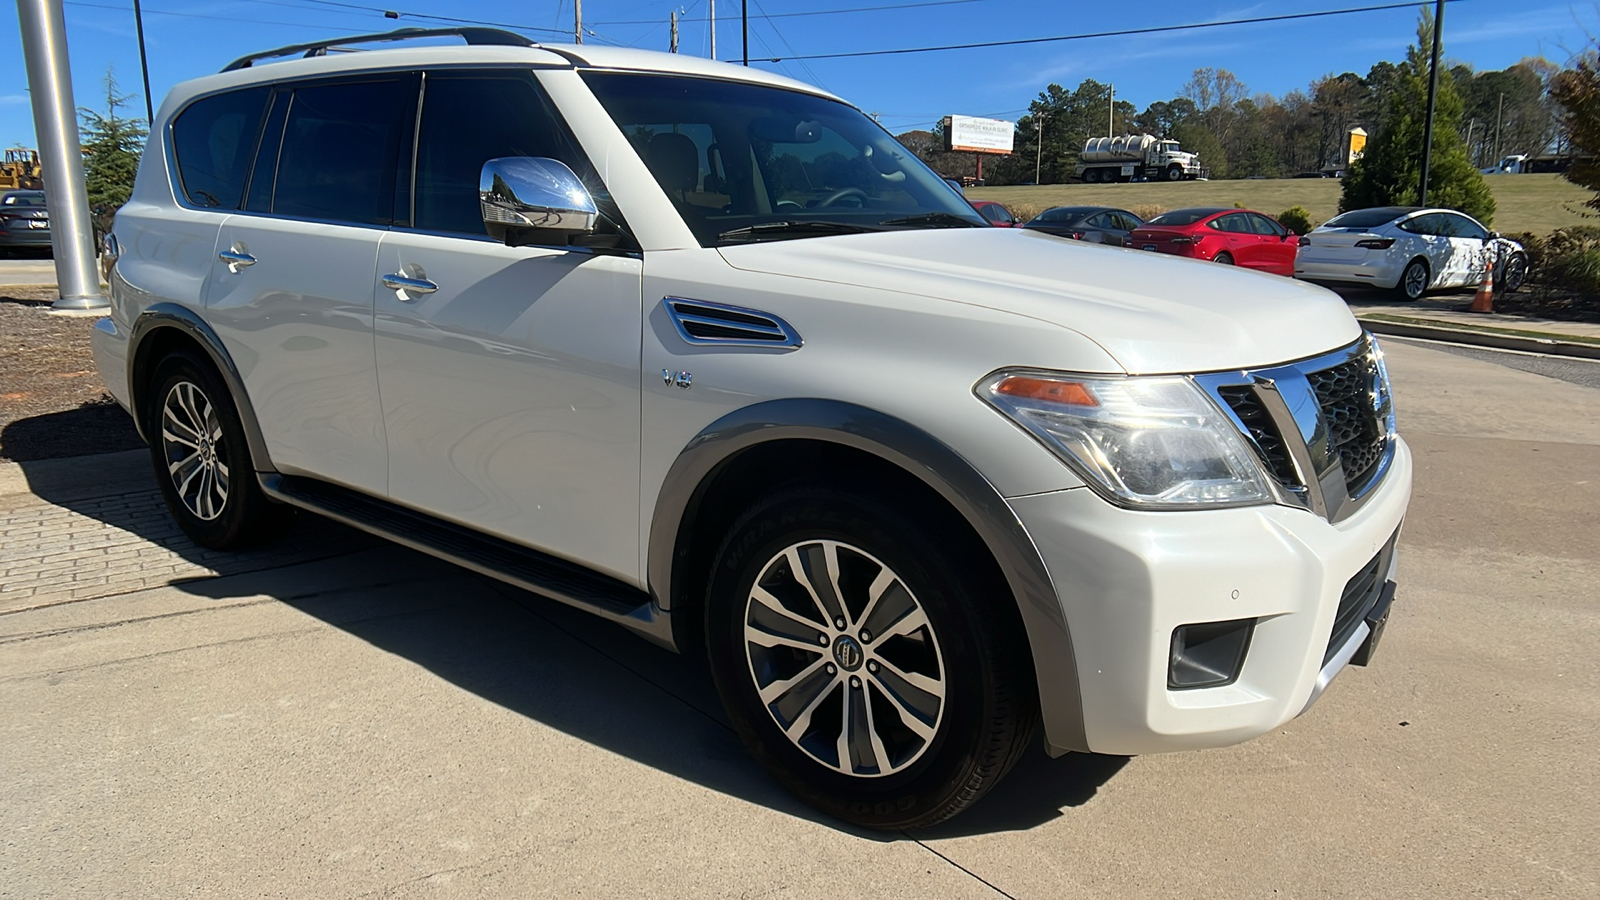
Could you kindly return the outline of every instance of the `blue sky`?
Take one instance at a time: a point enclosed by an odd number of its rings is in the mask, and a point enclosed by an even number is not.
[[[766,58],[1051,36],[1381,4],[1386,0],[1193,0],[1180,4],[1039,0],[749,0],[751,56],[759,66],[823,86],[875,114],[893,132],[925,127],[949,113],[1015,119],[1050,81],[1072,87],[1087,76],[1115,84],[1118,98],[1143,106],[1175,95],[1195,67],[1229,68],[1255,92],[1285,93],[1327,73],[1364,72],[1378,59],[1399,59],[1413,37],[1417,7],[1328,18],[1163,34],[868,58],[770,62]],[[439,25],[411,14],[451,16],[519,25],[536,40],[571,42],[573,0],[143,0],[152,92],[158,101],[178,81],[214,72],[239,55],[274,46],[408,25]],[[1564,62],[1600,34],[1600,0],[1465,0],[1448,4],[1444,31],[1448,59],[1494,70],[1533,54]],[[100,106],[106,67],[113,64],[124,92],[140,95],[140,71],[131,0],[66,0],[65,10],[78,105]],[[680,52],[709,56],[708,0],[583,0],[587,40],[665,50],[670,11],[680,10]],[[10,27],[0,28],[0,145],[34,144],[15,4],[0,3]],[[740,52],[739,1],[717,3],[717,57],[736,60]],[[404,13],[397,23],[374,10],[385,8]],[[864,7],[899,7],[856,12],[814,13]]]

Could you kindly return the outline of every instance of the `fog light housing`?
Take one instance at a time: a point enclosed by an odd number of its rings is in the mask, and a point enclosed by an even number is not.
[[[1252,618],[1217,622],[1187,624],[1177,627],[1172,633],[1168,675],[1168,690],[1182,690],[1223,686],[1234,683],[1239,676],[1256,620]]]

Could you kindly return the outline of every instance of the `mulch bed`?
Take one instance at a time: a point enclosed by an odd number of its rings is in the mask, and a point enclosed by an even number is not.
[[[130,417],[107,392],[92,358],[90,335],[95,317],[51,315],[48,304],[59,296],[54,289],[0,287],[0,460],[22,462],[133,449],[143,446]]]

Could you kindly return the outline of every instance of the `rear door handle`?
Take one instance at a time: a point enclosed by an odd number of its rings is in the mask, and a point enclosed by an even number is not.
[[[422,295],[434,293],[438,290],[438,285],[424,278],[412,278],[399,273],[382,275],[382,284],[391,289],[415,295]]]

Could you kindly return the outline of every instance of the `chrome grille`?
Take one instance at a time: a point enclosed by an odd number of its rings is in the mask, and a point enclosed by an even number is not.
[[[1195,376],[1196,383],[1210,392],[1234,422],[1275,483],[1281,503],[1306,508],[1334,522],[1352,513],[1381,479],[1393,457],[1392,407],[1381,359],[1369,334],[1358,341],[1333,353],[1281,366]]]
[[[1371,354],[1364,354],[1342,364],[1306,375],[1322,410],[1333,443],[1341,460],[1347,487],[1354,491],[1363,485],[1381,459],[1386,441],[1385,429],[1380,426],[1373,401],[1378,370]]]

